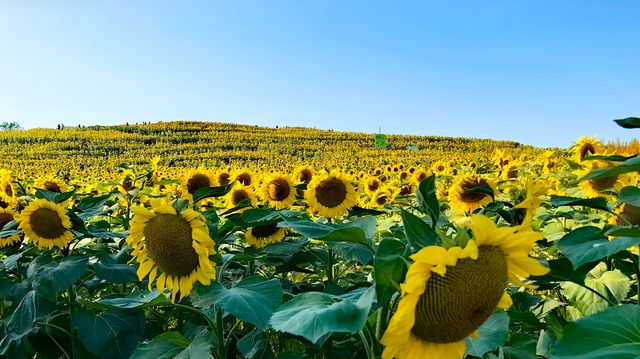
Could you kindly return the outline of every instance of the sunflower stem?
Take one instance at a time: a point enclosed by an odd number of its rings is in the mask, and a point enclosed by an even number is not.
[[[378,311],[377,319],[376,324],[376,330],[375,334],[378,341],[381,339],[384,332],[386,328],[387,323],[386,322],[388,315],[388,309],[386,306],[382,306]]]
[[[365,335],[362,329],[358,333],[360,337],[363,344],[363,346],[366,352],[367,356],[368,359],[374,359],[374,356],[371,350],[371,348]]]
[[[76,302],[76,298],[75,291],[73,285],[67,290],[69,302],[69,310],[70,318],[73,319],[74,315]],[[72,330],[70,337],[71,341],[72,353],[72,357],[76,358],[77,356],[77,339],[75,334]]]
[[[328,255],[327,272],[327,276],[328,284],[333,284],[334,280],[333,270],[334,254],[332,249],[328,248]]]
[[[217,349],[218,359],[226,359],[227,355],[227,345],[225,342],[224,334],[223,317],[222,308],[215,308],[216,316],[216,326],[218,339],[218,343]]]

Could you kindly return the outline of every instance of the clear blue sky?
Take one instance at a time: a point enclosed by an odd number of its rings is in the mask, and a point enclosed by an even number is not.
[[[18,121],[25,127],[54,127],[58,124],[112,124],[183,119],[232,122],[276,126],[301,126],[370,132],[400,133],[509,139],[540,146],[568,146],[581,135],[595,135],[608,139],[630,139],[637,133],[617,128],[612,119],[640,115],[640,1],[384,1],[183,1],[0,1],[0,121]]]

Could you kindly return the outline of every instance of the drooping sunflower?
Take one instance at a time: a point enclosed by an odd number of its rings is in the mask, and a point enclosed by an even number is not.
[[[309,184],[315,174],[315,173],[314,169],[310,166],[300,166],[295,169],[294,172],[293,178],[296,183],[300,183]]]
[[[467,174],[460,176],[454,180],[451,187],[448,192],[449,206],[454,209],[465,212],[471,212],[488,204],[493,201],[492,197],[489,193],[477,192],[474,190],[483,187],[490,189],[494,194],[497,192],[495,183],[486,178],[473,174]]]
[[[427,246],[411,256],[414,262],[409,268],[405,281],[401,286],[402,296],[398,306],[381,341],[385,348],[382,355],[382,359],[461,359],[465,351],[465,337],[477,337],[477,330],[497,308],[509,308],[513,302],[505,290],[509,281],[519,286],[524,284],[520,278],[545,274],[550,270],[528,255],[535,243],[543,235],[523,226],[498,228],[488,217],[474,214],[469,221],[474,237],[464,248],[458,246],[447,249],[437,246]]]
[[[189,170],[183,177],[182,180],[182,196],[190,201],[193,200],[193,194],[199,189],[209,187],[217,186],[218,182],[215,180],[215,176],[210,171],[203,168]]]
[[[72,226],[70,219],[65,212],[65,208],[58,204],[42,199],[35,199],[20,213],[19,220],[19,227],[25,234],[25,238],[31,243],[41,249],[45,248],[50,249],[56,246],[60,248],[64,248],[73,240],[74,236],[70,229]]]
[[[2,231],[3,227],[10,222],[14,221],[18,218],[18,214],[12,210],[3,208],[0,208],[0,231]],[[0,237],[0,249],[14,244],[20,242],[21,238],[20,235],[14,234],[16,235],[12,235],[5,237]]]
[[[610,195],[603,194],[602,192],[612,189],[619,190],[627,184],[629,177],[624,174],[616,175],[615,175],[594,179],[582,181],[579,183],[579,187],[584,191],[587,197],[591,198],[600,196],[611,197]],[[585,161],[587,165],[584,170],[578,173],[583,176],[595,170],[614,166],[612,164],[606,161]]]
[[[586,156],[595,154],[600,153],[605,149],[601,142],[594,137],[588,136],[582,136],[575,143],[572,148],[573,157],[574,161],[579,162],[583,161]]]
[[[65,182],[59,179],[52,177],[42,177],[37,180],[32,187],[46,190],[52,192],[59,193],[63,193],[68,192],[68,188]]]
[[[369,202],[369,206],[375,208],[383,208],[387,203],[392,203],[399,193],[399,190],[395,190],[390,187],[383,187],[371,195],[371,197]]]
[[[248,244],[260,248],[264,247],[267,245],[279,242],[283,240],[286,236],[286,232],[284,228],[278,227],[276,223],[265,225],[252,227],[247,229],[245,237]]]
[[[640,207],[632,205],[627,203],[624,203],[616,209],[615,212],[618,216],[611,217],[610,224],[625,225],[632,225],[636,226],[640,225]]]
[[[134,216],[131,222],[130,234],[125,241],[133,248],[132,255],[140,265],[137,271],[139,281],[148,276],[150,290],[155,279],[156,287],[161,293],[166,287],[172,294],[172,302],[178,295],[178,300],[189,295],[194,283],[198,281],[205,285],[209,285],[216,275],[215,263],[210,260],[208,256],[215,254],[214,243],[208,233],[208,228],[201,214],[191,209],[187,209],[180,213],[173,207],[165,201],[151,201],[151,210],[141,206],[131,208]]]
[[[327,218],[337,218],[347,213],[357,202],[357,197],[355,188],[348,177],[342,173],[337,171],[331,171],[331,173],[324,175],[315,177],[309,184],[305,196],[311,212]]]
[[[2,199],[8,203],[14,203],[17,198],[17,188],[13,182],[13,178],[11,172],[7,170],[0,170],[0,199]]]
[[[253,172],[247,169],[243,169],[234,172],[234,177],[233,175],[234,180],[240,184],[245,187],[254,187],[256,181],[256,177]]]
[[[268,176],[263,182],[261,186],[261,195],[263,200],[268,202],[270,206],[278,210],[290,207],[295,201],[296,189],[290,177],[286,175],[275,173],[275,174]]]
[[[253,191],[250,187],[246,187],[238,182],[230,192],[225,195],[225,199],[227,210],[238,206],[242,201],[247,200],[250,202],[251,206],[257,206],[257,199]],[[251,207],[244,207],[237,211],[242,212],[250,208]]]

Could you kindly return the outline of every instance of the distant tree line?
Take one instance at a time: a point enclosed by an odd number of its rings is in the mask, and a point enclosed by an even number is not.
[[[21,125],[17,122],[2,122],[4,123],[0,124],[0,130],[18,130],[22,129]]]

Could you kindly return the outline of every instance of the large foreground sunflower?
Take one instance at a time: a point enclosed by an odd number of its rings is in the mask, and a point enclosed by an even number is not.
[[[305,196],[311,212],[319,214],[321,216],[331,218],[337,218],[347,213],[357,202],[356,192],[355,188],[347,176],[337,171],[332,171],[329,175],[316,176],[309,184]]]
[[[19,227],[25,234],[27,240],[39,248],[45,248],[50,249],[56,246],[62,248],[66,247],[73,240],[74,236],[70,229],[72,226],[70,219],[65,212],[65,208],[58,204],[42,199],[35,199],[22,211],[19,217]]]
[[[3,227],[10,222],[16,220],[18,216],[15,212],[9,209],[0,208],[0,231],[2,231]],[[0,249],[14,244],[20,242],[20,235],[11,235],[6,237],[0,237]]]
[[[284,228],[278,227],[276,223],[265,225],[252,227],[247,229],[246,236],[246,240],[248,244],[260,248],[264,247],[264,246],[282,241],[285,237],[286,233]]]
[[[267,202],[272,207],[278,210],[286,208],[292,205],[295,201],[296,189],[290,177],[285,175],[278,174],[276,173],[266,178],[261,186],[261,195],[263,200]]]
[[[548,269],[528,255],[535,243],[543,235],[523,226],[498,228],[488,217],[475,215],[470,218],[470,226],[474,235],[465,248],[455,247],[447,249],[437,246],[427,246],[411,256],[414,262],[409,269],[405,281],[401,286],[402,294],[398,307],[381,341],[384,346],[383,359],[420,359],[424,358],[439,359],[458,359],[463,357],[465,350],[465,338],[472,336],[477,337],[477,330],[497,308],[509,308],[512,302],[505,290],[509,281],[518,285],[523,284],[520,278],[548,273]]]
[[[474,174],[460,175],[453,183],[448,194],[449,203],[450,207],[463,212],[471,212],[492,202],[493,200],[490,194],[477,190],[483,187],[488,190],[491,190],[495,195],[496,191],[496,186],[492,181]]]
[[[189,295],[194,283],[198,281],[205,285],[210,285],[211,279],[215,278],[216,272],[215,265],[208,257],[215,253],[213,240],[209,236],[207,226],[201,214],[191,209],[186,209],[183,213],[178,213],[175,208],[165,202],[151,201],[151,210],[141,206],[131,208],[135,215],[132,220],[130,234],[126,241],[134,249],[132,253],[139,265],[137,275],[140,280],[148,276],[150,289],[155,279],[157,288],[161,293],[166,287],[172,294],[172,298],[174,302],[179,292],[178,300]]]

